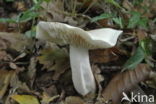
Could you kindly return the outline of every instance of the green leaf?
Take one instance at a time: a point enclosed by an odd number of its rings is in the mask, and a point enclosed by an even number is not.
[[[30,30],[26,32],[25,35],[26,36],[29,38],[32,38],[36,36],[36,32],[32,30]]]
[[[138,12],[133,12],[135,11],[131,12],[132,17],[129,19],[128,28],[135,28],[138,24],[139,20],[140,22],[141,14]]]
[[[33,1],[36,5],[38,2],[38,0],[33,0]]]
[[[115,0],[106,0],[106,2],[111,4],[115,6],[115,7],[122,8]]]
[[[122,19],[121,17],[116,17],[118,18],[114,18],[112,19],[116,24],[120,26],[120,28],[123,28],[123,24]]]
[[[15,23],[22,22],[26,22],[35,18],[39,16],[39,13],[35,11],[37,10],[41,7],[39,2],[38,4],[37,4],[33,6],[33,7],[26,11],[21,13],[15,18],[0,18],[0,22],[7,23]]]
[[[133,0],[132,4],[133,2],[133,6],[134,5],[138,6],[139,5],[144,1],[142,0]]]
[[[4,0],[7,2],[13,2],[15,0]]]
[[[39,103],[38,99],[34,96],[28,95],[15,95],[11,96],[11,98],[18,102],[20,104],[39,104]]]
[[[91,22],[93,22],[104,19],[111,18],[113,17],[113,15],[109,13],[104,13],[100,15],[93,18],[92,18]]]
[[[123,68],[124,66],[124,70],[127,69],[134,69],[138,64],[142,62],[145,57],[145,55],[144,50],[140,47],[138,47],[136,51],[132,57],[130,57],[124,65]]]
[[[23,13],[22,13],[19,19],[19,22],[26,22],[35,18],[39,15],[39,13],[32,11],[27,11]]]
[[[152,46],[152,42],[150,41],[153,41],[149,38],[147,38],[145,39],[141,41],[140,40],[140,45],[144,51],[144,52],[147,56],[152,55],[152,48],[151,50]]]
[[[47,3],[51,1],[52,0],[43,0],[43,1],[47,2]]]
[[[29,11],[33,11],[37,10],[41,8],[41,3],[43,2],[39,1],[38,2],[38,3],[33,6],[33,7],[29,9]]]
[[[0,18],[0,22],[3,23],[16,23],[16,18],[13,19],[9,18]]]
[[[139,26],[146,29],[147,28],[148,20],[147,18],[141,18],[139,22],[138,23]]]

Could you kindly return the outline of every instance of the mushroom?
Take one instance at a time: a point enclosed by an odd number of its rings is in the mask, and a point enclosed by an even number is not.
[[[82,94],[80,95],[85,95],[91,92],[93,92],[93,94],[96,90],[96,84],[93,73],[92,72],[90,64],[88,51],[89,49],[108,48],[113,47],[116,43],[119,36],[122,32],[123,31],[106,28],[98,29],[90,31],[84,31],[83,29],[65,24],[64,23],[52,22],[45,22],[41,21],[37,26],[37,29],[36,38],[51,42],[54,42],[58,44],[69,44],[70,46],[70,62],[72,73],[72,78],[74,86],[78,93]]]

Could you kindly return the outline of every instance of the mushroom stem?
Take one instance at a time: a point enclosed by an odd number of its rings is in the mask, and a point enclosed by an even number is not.
[[[89,92],[93,92],[93,94],[96,90],[96,85],[95,81],[91,68],[89,58],[88,49],[84,48],[82,48],[70,45],[70,61],[72,72],[72,78],[74,85],[74,86],[77,91],[78,92],[83,95],[85,95],[89,93]]]

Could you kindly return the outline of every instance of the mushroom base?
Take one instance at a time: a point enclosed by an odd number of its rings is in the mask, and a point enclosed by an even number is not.
[[[96,90],[96,85],[93,73],[92,72],[89,59],[88,49],[77,47],[70,45],[70,61],[72,72],[72,78],[74,85],[74,86],[78,93],[82,94],[80,95],[85,95],[89,93],[89,92],[93,92],[93,94]]]

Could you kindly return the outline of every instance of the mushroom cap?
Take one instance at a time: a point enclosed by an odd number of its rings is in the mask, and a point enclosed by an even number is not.
[[[121,30],[115,30],[110,28],[106,28],[98,29],[90,31],[86,31],[80,28],[68,25],[63,23],[53,22],[46,22],[40,21],[37,27],[37,33],[36,38],[44,40],[48,40],[50,42],[54,42],[60,44],[69,44],[78,47],[82,47],[90,49],[104,48],[108,48],[113,47],[116,43],[119,36],[122,32]]]

